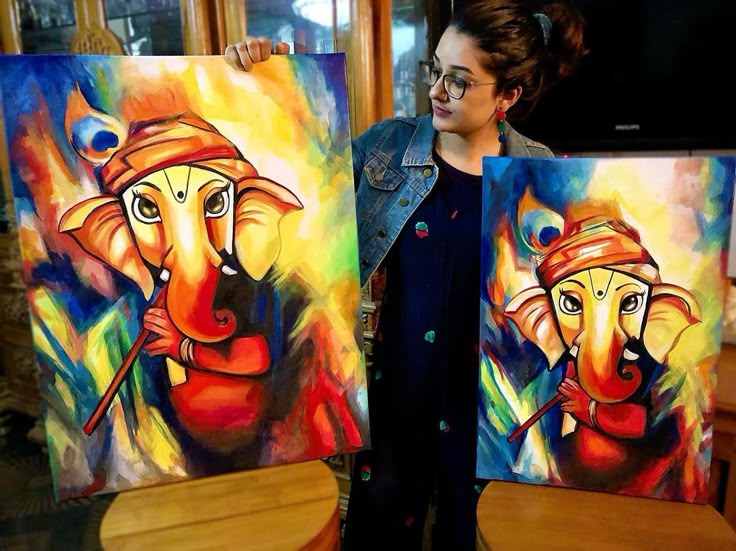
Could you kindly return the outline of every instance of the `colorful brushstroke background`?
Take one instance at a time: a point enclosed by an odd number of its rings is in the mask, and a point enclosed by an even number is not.
[[[323,457],[368,446],[367,407],[362,337],[357,241],[344,55],[279,56],[247,73],[233,69],[220,57],[0,56],[0,82],[11,165],[11,176],[38,364],[51,463],[58,497],[63,498],[115,491],[210,474],[214,472]],[[270,341],[284,342],[278,380],[274,379],[274,403],[267,432],[261,435],[262,447],[248,456],[218,463],[196,457],[195,443],[180,430],[167,397],[168,381],[162,359],[141,353],[98,430],[87,438],[81,429],[140,330],[146,303],[140,290],[128,279],[85,253],[73,239],[56,231],[60,216],[72,205],[101,193],[92,167],[76,154],[66,133],[64,120],[67,103],[76,86],[93,109],[114,117],[126,127],[132,122],[191,111],[205,119],[235,144],[261,175],[286,185],[304,204],[303,210],[287,215],[281,223],[282,249],[271,276],[280,304],[301,304],[296,311],[283,308]],[[338,399],[347,401],[352,419],[339,418],[329,402],[308,406],[310,388],[320,376],[329,378]],[[357,425],[357,435],[344,436],[341,425]],[[285,402],[296,387],[299,398]],[[306,411],[318,412],[307,420]]]
[[[659,265],[662,281],[690,290],[702,306],[703,322],[687,329],[670,355],[668,368],[655,382],[655,423],[674,413],[679,420],[680,442],[653,469],[628,487],[616,491],[659,498],[701,502],[707,499],[712,439],[712,418],[715,406],[716,360],[719,351],[724,298],[728,287],[725,275],[736,160],[724,158],[556,159],[485,158],[484,163],[484,202],[480,336],[481,344],[479,398],[478,477],[551,485],[565,485],[551,442],[560,434],[562,416],[558,405],[515,442],[506,441],[513,431],[555,395],[564,369],[547,370],[548,360],[535,344],[525,339],[503,313],[505,306],[519,291],[537,285],[534,252],[523,237],[519,220],[569,215],[580,204],[596,204],[596,212],[617,212],[623,220],[638,230],[644,245]]]

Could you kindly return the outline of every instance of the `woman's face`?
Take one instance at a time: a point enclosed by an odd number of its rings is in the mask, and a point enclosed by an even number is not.
[[[457,32],[453,27],[449,27],[444,33],[438,45],[433,59],[436,69],[444,75],[451,75],[469,83],[474,82],[485,85],[479,86],[467,86],[464,94],[461,99],[455,99],[447,93],[441,76],[430,90],[429,96],[432,102],[433,116],[433,124],[436,130],[464,135],[471,134],[495,119],[494,114],[500,105],[504,110],[508,108],[502,97],[497,94],[496,85],[486,85],[496,81],[496,77],[483,69],[480,61],[482,53],[468,36]]]

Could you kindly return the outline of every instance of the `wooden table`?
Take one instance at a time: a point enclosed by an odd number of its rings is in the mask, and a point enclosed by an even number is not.
[[[728,343],[723,343],[720,356],[717,365],[717,388],[716,393],[718,409],[736,413],[736,345]]]
[[[710,506],[690,504],[558,488],[495,481],[488,484],[480,498],[477,511],[478,549],[498,551],[511,550],[618,550],[667,550],[682,549],[702,551],[709,550],[736,550],[736,534],[721,515]]]
[[[125,549],[186,550],[194,549],[305,550],[339,550],[339,516],[337,483],[331,470],[320,460],[304,463],[274,467],[194,480],[120,493],[115,499],[104,517],[101,527],[101,542],[105,550]]]
[[[731,526],[736,529],[736,344],[723,343],[718,365],[718,379],[716,395],[717,404],[714,422],[713,449],[711,472],[711,504],[722,509],[722,513]]]

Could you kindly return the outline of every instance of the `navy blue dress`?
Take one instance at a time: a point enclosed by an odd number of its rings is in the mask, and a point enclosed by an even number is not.
[[[478,340],[480,283],[481,177],[467,174],[447,164],[434,153],[440,174],[433,190],[408,221],[386,259],[386,284],[374,347],[373,372],[368,390],[372,449],[357,454],[345,531],[345,549],[421,549],[423,526],[430,504],[436,507],[432,549],[475,549],[475,509],[480,489],[475,477],[478,369]]]

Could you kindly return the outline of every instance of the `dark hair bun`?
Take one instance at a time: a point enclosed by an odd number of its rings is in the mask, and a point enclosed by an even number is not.
[[[560,1],[544,5],[540,8],[532,9],[523,0],[475,0],[454,14],[450,26],[470,37],[483,54],[483,67],[497,78],[499,91],[507,91],[521,86],[521,96],[509,113],[513,120],[524,118],[535,107],[544,91],[561,79],[571,74],[585,52],[583,41],[584,21],[581,14]],[[550,22],[542,21],[537,14],[545,14]],[[545,37],[545,22],[550,36]]]
[[[583,39],[585,22],[581,14],[564,3],[556,2],[544,6],[540,11],[548,17],[553,25],[547,47],[549,53],[548,60],[548,84],[571,75],[575,70],[580,60],[586,53]]]

